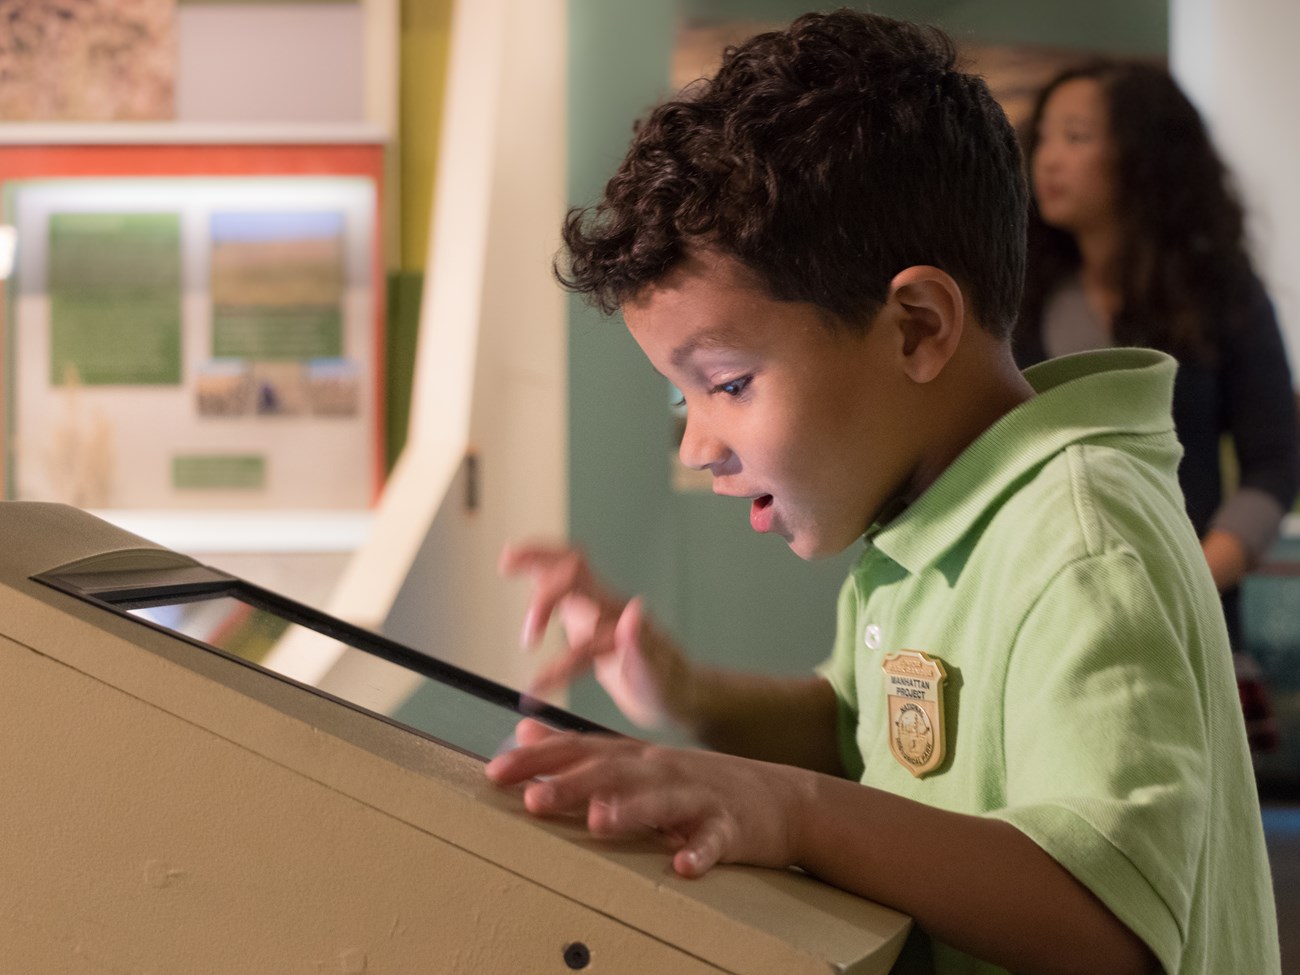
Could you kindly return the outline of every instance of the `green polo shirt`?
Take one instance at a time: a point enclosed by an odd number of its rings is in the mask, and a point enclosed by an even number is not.
[[[840,699],[844,763],[863,783],[949,810],[995,817],[1014,824],[1091,890],[1148,945],[1169,973],[1280,972],[1276,915],[1251,764],[1219,600],[1178,490],[1176,468],[1181,452],[1170,417],[1175,362],[1150,350],[1117,349],[1053,359],[1025,373],[1038,394],[983,433],[914,504],[868,533],[866,549],[841,590],[835,653],[822,669]],[[933,682],[886,678],[885,658],[905,650],[920,651],[942,662],[948,676],[932,696],[942,700],[942,717],[932,729],[917,714],[899,723],[909,695],[918,703]],[[936,942],[932,953],[939,973],[998,971]],[[945,754],[935,769],[918,777],[911,769],[941,743]]]

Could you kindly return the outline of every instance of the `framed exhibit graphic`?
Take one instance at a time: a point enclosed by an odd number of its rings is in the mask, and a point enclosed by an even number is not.
[[[0,471],[4,497],[62,501],[124,514],[155,512],[178,523],[209,522],[218,533],[230,527],[222,512],[261,509],[282,522],[292,509],[348,517],[373,505],[384,476],[385,226],[385,174],[393,169],[387,151],[396,126],[398,6],[395,0],[351,0],[322,4],[90,0],[67,10],[21,3],[10,19],[14,41],[0,40],[13,88],[0,101]],[[4,241],[13,240],[14,267],[4,274]]]
[[[60,501],[102,509],[365,509],[373,502],[382,479],[382,408],[383,288],[378,257],[379,171],[317,164],[304,172],[247,175],[156,175],[11,179],[3,184],[3,223],[13,226],[18,243],[15,265],[4,292],[4,481],[6,498]],[[267,147],[280,155],[296,147]]]

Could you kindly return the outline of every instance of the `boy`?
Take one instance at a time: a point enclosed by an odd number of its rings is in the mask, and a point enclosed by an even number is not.
[[[689,412],[681,459],[712,474],[715,493],[749,499],[752,528],[780,535],[805,560],[841,551],[865,534],[866,548],[840,594],[835,652],[817,676],[796,680],[748,677],[693,666],[632,601],[607,594],[574,550],[536,546],[507,549],[502,570],[535,579],[523,640],[531,645],[554,612],[565,625],[570,649],[539,681],[551,686],[590,666],[634,722],[676,721],[718,752],[669,749],[627,739],[559,734],[525,722],[518,747],[487,766],[499,784],[526,782],[524,803],[535,814],[584,814],[593,833],[613,836],[655,830],[674,839],[674,869],[694,877],[719,862],[793,866],[910,914],[930,940],[931,966],[937,971],[1278,972],[1276,922],[1258,809],[1218,600],[1178,494],[1170,404],[1174,363],[1156,352],[1122,349],[1058,360],[1021,376],[1007,346],[1023,271],[1025,191],[1014,135],[981,81],[955,71],[951,43],[938,31],[846,11],[809,17],[729,51],[715,78],[648,116],[596,211],[570,214],[564,283],[622,316],[651,363],[683,392]]]

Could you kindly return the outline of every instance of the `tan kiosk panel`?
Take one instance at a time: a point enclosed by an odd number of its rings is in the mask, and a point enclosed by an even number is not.
[[[723,867],[694,882],[674,876],[661,849],[599,842],[569,823],[530,819],[515,794],[494,789],[482,776],[482,758],[125,614],[135,583],[168,580],[181,603],[215,579],[269,599],[278,598],[66,506],[3,501],[0,507],[0,723],[4,799],[0,806],[0,940],[4,970],[50,973],[444,973],[860,973],[888,972],[910,927],[906,917],[792,871]],[[544,719],[561,726],[582,720],[550,708]],[[320,622],[336,637],[344,625],[321,615]],[[483,681],[507,701],[519,695]]]

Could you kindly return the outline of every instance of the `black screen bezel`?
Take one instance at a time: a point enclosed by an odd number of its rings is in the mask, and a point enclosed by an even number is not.
[[[169,569],[53,572],[32,576],[33,580],[140,625],[235,663],[481,761],[490,759],[425,731],[285,675],[200,640],[129,612],[134,609],[230,597],[294,624],[300,625],[348,646],[513,712],[520,718],[529,717],[566,732],[617,734],[604,726],[452,664],[420,652],[374,632],[346,622],[247,581],[206,566],[195,565]]]

